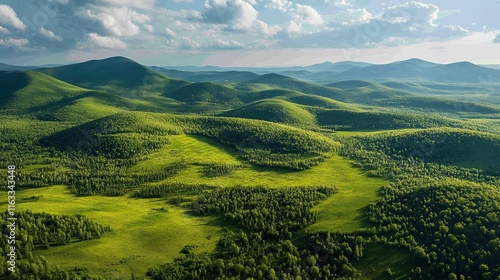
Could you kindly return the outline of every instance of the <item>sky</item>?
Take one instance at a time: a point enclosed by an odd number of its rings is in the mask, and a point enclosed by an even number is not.
[[[413,58],[418,58],[440,63],[467,61],[479,64],[500,64],[500,0],[379,1],[359,0],[121,0],[0,0],[0,62],[16,65],[66,64],[115,56],[124,56],[146,65],[169,66],[191,65],[246,66],[283,66],[308,65],[330,61],[358,61],[374,63],[386,63]]]

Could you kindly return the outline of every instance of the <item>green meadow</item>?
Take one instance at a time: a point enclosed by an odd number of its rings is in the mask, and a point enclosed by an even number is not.
[[[49,263],[57,265],[62,269],[70,270],[76,267],[84,267],[94,274],[100,275],[107,279],[119,279],[130,278],[131,274],[138,275],[143,275],[149,267],[171,261],[178,256],[181,249],[187,245],[194,245],[197,252],[209,251],[213,250],[216,241],[224,231],[216,217],[195,217],[189,214],[187,210],[171,205],[167,205],[164,199],[137,199],[125,197],[105,197],[101,196],[83,197],[78,197],[70,193],[65,186],[53,186],[22,191],[18,192],[16,210],[21,211],[29,210],[54,214],[76,215],[81,214],[99,223],[111,226],[112,232],[105,234],[102,238],[83,242],[77,242],[62,246],[54,246],[46,250],[37,250],[36,254],[44,257]],[[33,196],[40,196],[37,201],[22,200]],[[7,204],[2,203],[2,207]]]

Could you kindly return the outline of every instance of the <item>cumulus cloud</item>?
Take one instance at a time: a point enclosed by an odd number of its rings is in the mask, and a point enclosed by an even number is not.
[[[64,40],[63,39],[62,37],[55,34],[51,31],[46,29],[43,27],[42,26],[39,30],[39,34],[48,39],[51,40],[60,42]]]
[[[232,40],[230,40],[226,41],[221,39],[217,39],[209,45],[210,48],[215,49],[239,49],[244,48],[244,45],[236,41]]]
[[[340,25],[353,25],[367,23],[374,18],[374,16],[364,8],[362,9],[349,9],[341,11],[340,11],[333,16],[332,24],[333,23],[337,23]]]
[[[306,24],[313,25],[320,25],[324,23],[322,18],[320,14],[313,8],[312,7],[307,5],[295,4],[295,6],[293,10],[293,16],[297,22],[298,21],[299,21]]]
[[[27,26],[18,18],[16,12],[9,6],[0,4],[0,23],[13,27],[20,30],[26,30]]]
[[[331,3],[335,6],[340,7],[347,7],[352,6],[353,2],[352,0],[326,0],[323,2],[327,3]]]
[[[291,35],[300,34],[302,31],[302,25],[297,23],[291,20],[286,30],[290,36]]]
[[[7,35],[5,34],[9,34],[9,30],[8,29],[1,26],[0,27],[0,34]]]
[[[265,6],[265,7],[269,9],[274,9],[279,10],[285,12],[292,6],[292,3],[288,0],[269,0],[268,4],[267,2]]]
[[[18,48],[26,46],[28,43],[29,45],[29,40],[25,39],[18,39],[11,38],[7,39],[0,39],[0,46],[9,47],[13,47]]]
[[[404,24],[408,25],[414,29],[425,29],[427,30],[437,26],[435,21],[438,17],[439,11],[439,7],[431,4],[424,3],[412,1],[402,4],[389,7],[385,9],[383,14],[381,15],[381,19],[391,23]]]
[[[176,37],[176,33],[170,29],[169,28],[165,28],[165,35],[166,33],[167,37],[174,38]]]
[[[439,8],[434,5],[412,1],[407,3],[395,5],[384,9],[380,14],[376,15],[371,14],[365,9],[350,9],[342,11],[332,17],[332,21],[322,29],[311,34],[306,34],[299,38],[291,36],[288,38],[281,38],[280,46],[292,47],[308,47],[312,46],[327,47],[360,48],[376,45],[392,45],[418,43],[427,41],[446,40],[452,38],[464,36],[468,34],[468,30],[456,25],[439,25],[436,20],[438,16]]]
[[[87,36],[87,41],[79,44],[79,48],[83,49],[87,48],[94,49],[104,49],[119,50],[123,50],[127,49],[127,44],[115,37],[103,36],[101,36],[95,33],[89,33]]]
[[[148,24],[144,24],[144,28],[149,32],[151,33],[154,32],[154,29],[152,25]]]
[[[101,2],[107,6],[109,5],[113,5],[119,7],[126,7],[135,8],[146,9],[150,9],[154,7],[154,0],[139,0],[141,1],[133,0],[103,0],[99,2]]]
[[[498,34],[493,41],[495,43],[500,43],[500,34]]]
[[[258,13],[250,3],[242,0],[209,0],[205,2],[204,10],[201,14],[201,21],[210,24],[220,24],[225,26],[225,30],[241,32],[250,32],[257,31],[271,36],[281,29],[276,26],[269,26],[265,23],[257,19]]]
[[[96,10],[90,9],[85,9],[80,11],[79,15],[84,18],[97,22],[106,30],[109,35],[120,36],[131,36],[140,34],[140,27],[136,24],[144,24],[150,21],[151,17],[126,7],[103,7]]]

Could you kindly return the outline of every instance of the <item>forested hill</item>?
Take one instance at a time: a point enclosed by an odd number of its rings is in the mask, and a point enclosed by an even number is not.
[[[7,166],[2,181],[16,204],[16,274],[9,274],[11,247],[6,217],[14,214],[4,211],[0,279],[230,279],[500,279],[500,168],[500,88],[497,71],[468,63],[440,64],[414,59],[383,65],[356,62],[328,63],[282,69],[227,69],[214,67],[166,69],[150,68],[122,56],[68,65],[31,69],[0,65],[0,105],[0,160]],[[479,81],[484,75],[491,77],[487,87]],[[9,202],[5,199],[0,206],[7,210]]]

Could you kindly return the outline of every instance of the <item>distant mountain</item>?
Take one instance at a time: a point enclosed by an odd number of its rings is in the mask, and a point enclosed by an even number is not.
[[[492,65],[481,65],[479,66],[495,69],[500,70],[500,64],[496,64]]]
[[[0,63],[0,71],[25,71],[35,69],[40,67],[32,66],[16,66],[3,63]]]
[[[156,66],[151,66],[150,68],[158,71],[160,68],[185,72],[226,72],[230,71],[247,72],[251,72],[259,74],[274,73],[278,73],[290,71],[325,72],[323,71],[342,72],[354,68],[360,68],[374,65],[369,63],[348,61],[342,61],[340,62],[325,62],[308,66],[294,66],[272,67],[230,67],[208,66],[164,66],[160,67]]]
[[[258,75],[252,72],[244,71],[199,71],[193,72],[176,70],[172,69],[167,69],[160,67],[149,67],[153,70],[169,77],[185,80],[193,82],[219,82],[224,81],[239,82],[256,78]]]
[[[86,88],[118,92],[125,94],[129,94],[135,92],[153,92],[162,93],[167,90],[179,87],[188,84],[188,82],[179,80],[171,79],[152,70],[127,58],[121,57],[112,57],[101,60],[92,60],[87,62],[51,68],[40,69],[39,71],[63,81]]]

